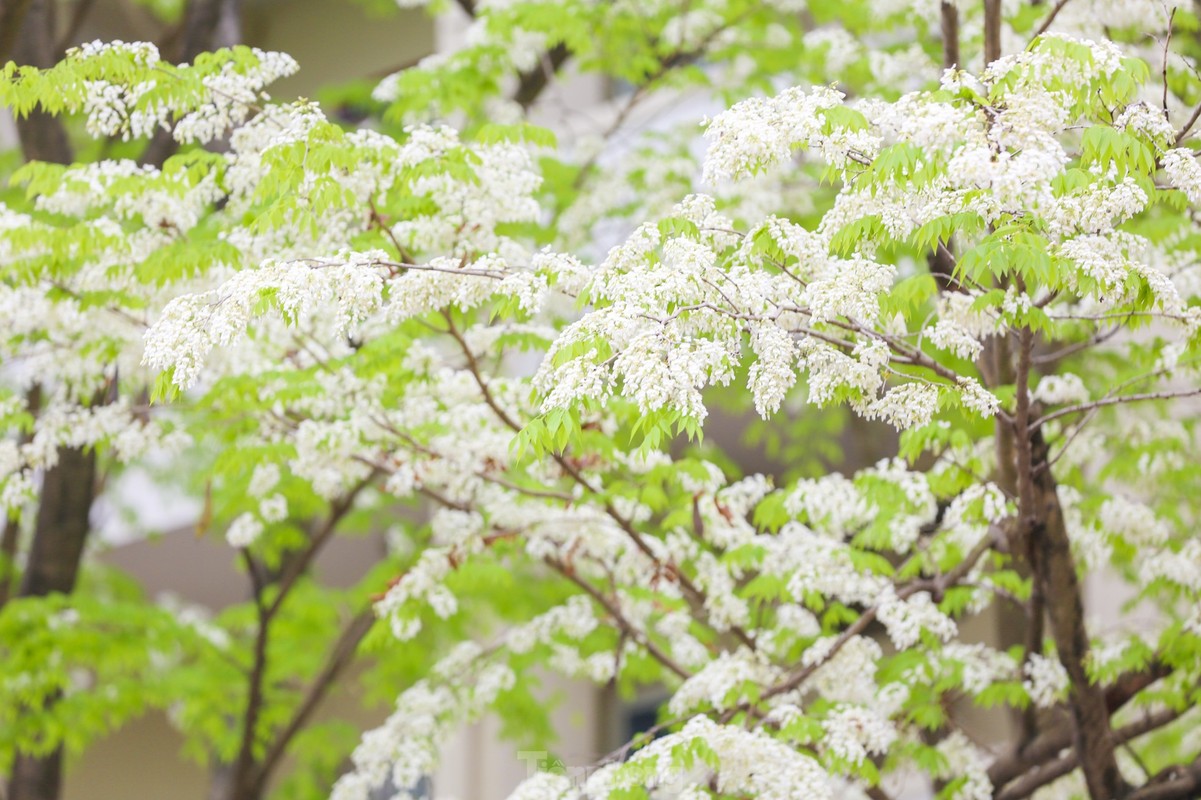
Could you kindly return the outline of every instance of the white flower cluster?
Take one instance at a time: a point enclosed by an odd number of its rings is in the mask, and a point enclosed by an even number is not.
[[[953,353],[960,358],[974,360],[983,349],[982,339],[996,332],[996,319],[988,313],[974,310],[972,306],[979,295],[965,292],[947,292],[940,295],[937,302],[938,321],[924,333],[930,342],[939,348]]]
[[[869,158],[879,147],[879,138],[868,134],[838,128],[833,134],[825,134],[826,117],[819,112],[842,105],[843,93],[828,88],[816,87],[809,92],[794,87],[772,98],[752,98],[738,103],[709,122],[705,134],[710,144],[704,167],[705,179],[710,182],[748,177],[789,159],[794,148],[801,147],[818,151],[828,164],[844,167],[853,152]]]
[[[251,52],[256,63],[252,66],[240,69],[230,62],[226,62],[217,73],[203,76],[200,81],[206,93],[204,101],[188,112],[176,123],[173,133],[174,138],[181,143],[205,143],[215,139],[246,120],[260,99],[266,98],[263,93],[266,86],[284,77],[294,74],[299,68],[297,62],[285,53],[263,51],[254,47]]]
[[[1184,193],[1192,204],[1201,206],[1201,166],[1197,162],[1197,155],[1195,151],[1187,148],[1174,148],[1165,153],[1161,158],[1164,173],[1172,185]]]
[[[1086,402],[1091,397],[1080,376],[1067,372],[1044,376],[1039,381],[1031,395],[1034,400],[1052,405],[1069,404]]]
[[[403,642],[411,639],[419,633],[422,627],[420,612],[422,607],[427,606],[440,618],[447,618],[458,610],[458,602],[454,595],[443,583],[444,578],[454,569],[458,559],[462,558],[470,551],[478,548],[478,544],[469,544],[468,548],[431,548],[424,551],[416,563],[410,567],[375,605],[377,615],[388,618],[394,635]]]
[[[989,762],[987,753],[974,744],[960,731],[955,731],[938,743],[937,749],[947,764],[947,769],[941,777],[952,779],[966,779],[953,796],[958,800],[990,800],[993,796],[993,786],[988,776],[987,767]]]
[[[1178,549],[1140,550],[1136,562],[1136,568],[1141,582],[1145,584],[1158,580],[1165,580],[1184,588],[1193,593],[1201,592],[1201,540],[1189,539]]]
[[[506,664],[487,664],[476,646],[467,642],[459,652],[453,652],[434,668],[435,678],[420,681],[400,695],[394,711],[382,725],[366,734],[351,756],[354,768],[337,780],[330,800],[366,800],[373,796],[373,790],[388,780],[403,793],[408,787],[417,787],[423,777],[433,772],[438,762],[441,748],[459,726],[476,718],[502,693],[514,685],[515,675]]]
[[[1035,706],[1042,708],[1052,708],[1066,695],[1070,680],[1064,668],[1057,659],[1035,653],[1030,653],[1023,667],[1024,676],[1023,685]]]
[[[756,411],[765,418],[778,411],[785,397],[796,381],[796,346],[790,334],[779,326],[766,324],[751,326],[751,346],[756,358],[749,371],[748,385],[753,395]]]
[[[247,548],[257,541],[264,529],[263,521],[253,513],[245,512],[237,517],[229,524],[225,536],[231,547],[238,548]]]
[[[868,419],[881,419],[901,431],[929,424],[938,410],[940,391],[936,385],[918,382],[909,382],[890,389],[882,396],[869,404],[861,413]]]
[[[720,794],[749,796],[769,800],[825,800],[831,797],[829,778],[815,760],[759,731],[749,731],[737,726],[718,724],[703,715],[690,720],[681,731],[661,737],[633,755],[625,765],[610,765],[594,772],[586,782],[580,798],[601,798],[609,796],[614,790],[634,787],[686,792],[689,787],[703,787],[712,784]],[[686,766],[674,754],[679,749],[686,749],[695,741],[703,742],[710,751],[717,754],[719,766],[712,770],[702,762]],[[643,766],[650,764],[654,768],[651,786],[635,782]]]
[[[676,690],[668,704],[668,710],[674,716],[682,716],[694,712],[706,710],[722,711],[738,704],[744,699],[743,691],[748,687],[760,687],[772,684],[780,675],[779,670],[768,663],[760,656],[746,649],[741,649],[733,653],[724,652],[687,680]]]
[[[928,592],[920,592],[901,600],[889,586],[878,601],[878,617],[887,630],[890,639],[898,650],[908,650],[919,642],[923,631],[928,632],[946,643],[959,632],[955,622],[939,610],[932,600]]]
[[[861,764],[869,755],[885,755],[897,738],[896,727],[878,712],[861,706],[845,706],[832,712],[823,720],[822,725],[825,735],[823,742],[828,750],[839,758],[853,764]]]
[[[164,121],[165,113],[150,113],[138,107],[140,98],[156,87],[153,83],[146,81],[127,87],[100,80],[84,82],[86,95],[82,109],[87,116],[86,131],[95,138],[120,136],[124,140],[151,135]]]
[[[144,364],[158,370],[174,369],[173,382],[181,388],[189,388],[200,375],[206,357],[213,348],[228,345],[245,334],[264,299],[270,297],[283,315],[295,324],[319,313],[334,321],[333,328],[344,335],[380,308],[387,269],[376,264],[386,253],[348,253],[345,260],[265,263],[260,268],[238,272],[221,288],[197,295],[181,295],[166,305],[160,317],[146,333]],[[335,308],[332,317],[326,313]]]
[[[52,468],[58,463],[60,448],[90,448],[107,445],[118,462],[126,463],[143,458],[153,452],[165,456],[177,454],[191,443],[191,437],[185,432],[137,414],[125,401],[90,407],[79,405],[67,398],[50,396],[35,420],[31,434],[25,442],[7,438],[0,439],[0,512],[11,511],[33,496],[36,486],[34,475],[36,471]]]
[[[232,58],[216,66],[184,65],[167,69],[160,67],[160,55],[154,44],[95,41],[68,51],[66,64],[90,70],[94,64],[109,64],[115,60],[123,61],[129,77],[121,84],[102,79],[82,79],[82,109],[87,117],[87,131],[94,136],[120,136],[126,140],[149,135],[160,127],[169,127],[172,115],[180,116],[172,134],[180,143],[209,142],[245,121],[260,100],[265,99],[263,91],[268,84],[296,72],[298,66],[294,59],[283,53],[249,49],[240,63]],[[194,83],[197,91],[193,94],[178,91],[178,86]]]

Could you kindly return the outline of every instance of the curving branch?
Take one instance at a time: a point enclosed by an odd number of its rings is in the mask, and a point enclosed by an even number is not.
[[[1080,766],[1080,760],[1076,752],[1069,750],[1057,758],[1039,765],[994,793],[994,800],[1022,800],[1047,784],[1071,772]],[[1168,725],[1180,717],[1183,712],[1175,709],[1164,709],[1115,730],[1113,736],[1115,744],[1124,744],[1134,739]]]

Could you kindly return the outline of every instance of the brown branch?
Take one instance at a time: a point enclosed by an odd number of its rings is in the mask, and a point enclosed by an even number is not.
[[[988,769],[988,776],[991,783],[998,788],[1055,757],[1072,744],[1072,726],[1066,719],[1063,724],[1046,729],[1034,740],[1012,755],[995,761]],[[1105,702],[1108,713],[1112,714],[1121,708],[1141,691],[1171,672],[1170,668],[1159,661],[1143,670],[1124,674],[1105,690]]]
[[[1020,481],[1033,483],[1035,495],[1031,505],[1023,509],[1023,521],[1030,544],[1034,577],[1041,585],[1059,660],[1070,680],[1069,702],[1074,724],[1074,745],[1091,799],[1104,800],[1121,796],[1127,787],[1117,767],[1107,705],[1104,690],[1092,683],[1085,666],[1088,656],[1088,641],[1078,576],[1053,475],[1049,469],[1020,476]],[[1033,466],[1047,460],[1047,445],[1038,429],[1032,434],[1020,433],[1017,440],[1031,445]]]
[[[85,20],[95,4],[95,0],[77,0],[73,13],[66,29],[59,40],[57,49],[62,52],[72,45]]]
[[[1173,34],[1173,25],[1174,19],[1177,9],[1173,7],[1169,15],[1167,31],[1163,48],[1162,71],[1162,109],[1165,118],[1170,122],[1170,114],[1168,104],[1168,96],[1169,92],[1168,79],[1168,72],[1170,52],[1170,46]]]
[[[1201,103],[1194,110],[1184,125],[1176,136],[1174,144],[1178,145],[1184,140],[1201,117]]]
[[[451,314],[442,312],[448,326],[448,332],[455,340],[464,354],[468,369],[485,402],[503,423],[516,433],[523,429],[499,404],[488,387],[475,356],[470,347],[455,325]],[[655,564],[661,563],[655,553],[628,519],[624,517],[607,498],[601,501],[605,512],[627,535],[639,550]],[[576,467],[561,454],[556,453],[551,456],[564,472],[589,493],[594,495],[599,493]],[[692,599],[703,605],[704,595],[687,576],[672,563],[664,564]],[[753,650],[756,646],[753,638],[739,626],[733,626],[730,630],[741,642]]]
[[[278,589],[273,601],[265,610],[268,619],[275,617],[289,593],[296,583],[306,572],[309,566],[336,530],[337,526],[351,509],[357,496],[378,476],[378,471],[374,471],[331,504],[330,511],[324,522],[311,538],[307,547],[294,559],[289,561],[276,582]]]
[[[545,558],[546,563],[587,593],[594,601],[601,605],[613,620],[624,633],[647,650],[650,655],[682,679],[688,679],[691,674],[685,670],[652,641],[648,635],[635,628],[625,617],[617,606],[615,601],[611,601],[589,582],[580,578],[572,568],[549,556]]]
[[[1130,794],[1126,800],[1193,800],[1201,795],[1201,756],[1187,765],[1170,767],[1153,777],[1147,784]]]
[[[331,689],[340,675],[352,661],[358,646],[370,630],[375,620],[374,609],[369,605],[351,619],[329,653],[325,664],[310,686],[302,701],[288,722],[272,741],[258,767],[255,782],[256,797],[260,795],[293,739],[304,727]]]
[[[904,599],[924,590],[934,596],[940,595],[963,579],[984,555],[995,547],[1002,538],[998,529],[983,537],[963,560],[951,570],[938,577],[913,581],[896,592],[898,598]],[[825,658],[798,671],[781,683],[770,688],[762,694],[762,699],[767,699],[793,690],[800,686],[852,639],[865,631],[878,614],[880,606],[874,605],[863,611],[858,618],[839,635],[828,649]]]
[[[1041,765],[994,793],[994,800],[1022,800],[1043,786],[1076,769],[1079,765],[1079,758],[1075,752],[1069,752],[1056,759]],[[1177,719],[1183,712],[1173,709],[1166,709],[1148,715],[1141,719],[1113,731],[1113,738],[1116,744],[1123,744],[1171,723]]]
[[[251,789],[254,781],[255,765],[254,748],[258,723],[264,700],[263,685],[265,681],[267,665],[267,649],[271,619],[267,612],[264,595],[266,584],[253,558],[247,549],[241,549],[241,554],[252,583],[257,619],[251,669],[247,677],[248,691],[246,703],[243,713],[241,740],[238,754],[233,770],[231,798],[252,798]]]
[[[522,74],[517,88],[512,99],[521,106],[523,110],[528,110],[541,95],[571,56],[571,51],[563,44],[558,44],[543,54],[539,59],[539,64]]]
[[[13,48],[14,59],[21,64],[46,69],[52,67],[58,59],[55,38],[55,13],[54,0],[28,0],[23,17],[23,25],[17,25],[11,32],[19,34]],[[72,151],[65,128],[58,118],[39,108],[34,108],[26,115],[15,119],[24,159],[68,164],[72,162]],[[21,0],[0,0],[2,2],[21,2]]]
[[[0,534],[0,571],[0,609],[4,606],[11,596],[14,579],[18,573],[16,563],[20,531],[20,517],[12,518],[5,516],[3,523],[3,530]],[[28,413],[36,418],[41,408],[42,393],[40,384],[35,384],[26,392],[25,407]],[[22,446],[32,440],[32,430],[23,432],[17,440]]]
[[[1091,402],[1066,407],[1042,416],[1030,423],[1030,429],[1038,429],[1050,421],[1068,415],[1088,411],[1101,407],[1125,403],[1151,401],[1180,398],[1194,396],[1201,394],[1201,388],[1194,388],[1185,390],[1155,392],[1104,398]]]
[[[16,558],[19,541],[19,520],[5,516],[0,534],[0,608],[4,607],[10,596],[14,577],[16,573]]]
[[[1016,400],[1014,435],[1016,453],[1020,527],[1036,583],[1044,600],[1059,659],[1071,681],[1069,704],[1074,723],[1074,747],[1090,796],[1095,800],[1107,800],[1120,794],[1125,785],[1117,766],[1104,693],[1090,681],[1085,665],[1088,653],[1088,642],[1078,577],[1053,476],[1050,469],[1036,469],[1047,461],[1047,447],[1038,423],[1031,423],[1030,370],[1034,339],[1032,330],[1025,328],[1019,334],[1018,364],[1015,378]]]
[[[1048,30],[1060,12],[1067,4],[1071,0],[1059,0],[1032,35],[1031,40],[1038,38]]]
[[[218,32],[224,17],[236,18],[237,10],[232,0],[190,0],[186,8],[182,31],[182,40],[174,59],[178,63],[191,63],[201,54],[218,46]],[[139,158],[141,163],[161,167],[166,160],[177,151],[178,145],[170,130],[158,129]],[[231,39],[230,44],[240,38],[240,30],[224,38]]]
[[[15,46],[18,40],[18,33],[21,29],[33,0],[0,0],[0,65],[6,63],[14,51]]]

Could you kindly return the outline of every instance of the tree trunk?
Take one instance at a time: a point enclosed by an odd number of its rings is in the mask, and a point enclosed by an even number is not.
[[[28,0],[28,4],[14,49],[14,59],[18,64],[43,68],[51,67],[59,60],[55,38],[55,17],[53,0]],[[27,116],[19,117],[16,123],[23,155],[27,161],[36,160],[66,164],[72,161],[72,153],[65,129],[59,120],[40,109],[33,109]]]
[[[1032,434],[1032,464],[1034,468],[1035,516],[1028,530],[1032,567],[1046,603],[1046,610],[1059,659],[1071,681],[1069,704],[1074,724],[1074,748],[1092,800],[1112,800],[1126,795],[1129,790],[1117,767],[1108,709],[1103,689],[1090,681],[1085,668],[1088,651],[1088,640],[1078,576],[1053,476],[1047,463],[1048,449],[1040,430]]]
[[[58,466],[47,471],[44,477],[33,542],[21,584],[20,596],[35,597],[58,593],[70,593],[74,588],[84,547],[89,530],[89,514],[94,494],[96,465],[94,452],[61,447]],[[43,757],[20,753],[16,754],[8,795],[9,800],[58,800],[61,788],[62,750],[57,748]]]
[[[32,545],[20,585],[18,596],[32,597],[71,592],[75,585],[80,560],[89,530],[89,516],[95,489],[95,453],[62,447],[58,452],[59,463],[44,474]],[[42,757],[16,753],[8,794],[9,800],[57,800],[61,791],[62,769],[62,750],[57,748]],[[44,68],[52,67],[58,58],[55,41],[54,5],[52,0],[29,0],[13,55],[19,63]],[[72,153],[65,129],[57,118],[36,109],[27,116],[17,120],[17,128],[25,160],[40,160],[66,164],[72,161]]]

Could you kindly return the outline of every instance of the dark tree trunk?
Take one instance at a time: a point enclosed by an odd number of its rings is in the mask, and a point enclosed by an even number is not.
[[[89,530],[89,515],[94,493],[96,465],[94,452],[62,447],[58,452],[59,464],[44,475],[33,543],[21,584],[20,595],[26,597],[45,596],[54,593],[70,593],[75,585],[81,558]],[[18,753],[15,758],[8,794],[9,800],[58,800],[61,788],[62,772],[62,749],[56,748],[44,757]]]
[[[85,541],[89,530],[88,517],[93,498],[96,467],[94,452],[62,447],[58,452],[58,465],[45,473],[38,512],[34,537],[27,566],[23,575],[20,592],[22,596],[43,596],[53,593],[68,593],[73,590]]]
[[[13,52],[15,61],[21,65],[49,68],[57,62],[58,54],[55,39],[55,17],[53,0],[27,0],[27,6]],[[72,161],[72,153],[65,129],[59,120],[40,109],[34,109],[27,115],[16,120],[20,143],[25,159],[67,164]]]
[[[33,540],[19,589],[19,596],[32,597],[71,592],[75,585],[81,557],[89,530],[89,516],[95,489],[96,462],[94,452],[62,447],[58,452],[59,463],[44,474]],[[13,54],[19,63],[44,68],[52,66],[58,60],[53,0],[28,0]],[[62,776],[62,750],[56,749],[41,757],[16,753],[8,794],[9,800],[59,800]],[[35,110],[16,122],[23,153],[26,159],[70,164],[72,153],[65,129],[59,120],[39,110]]]
[[[1091,682],[1085,668],[1088,651],[1088,639],[1085,625],[1081,590],[1055,482],[1047,463],[1047,446],[1040,431],[1035,431],[1032,438],[1032,463],[1034,467],[1035,517],[1028,532],[1030,539],[1029,550],[1036,581],[1040,586],[1059,659],[1071,681],[1069,704],[1074,724],[1074,748],[1091,797],[1095,800],[1108,800],[1125,796],[1130,791],[1117,768],[1108,708],[1104,690]]]

